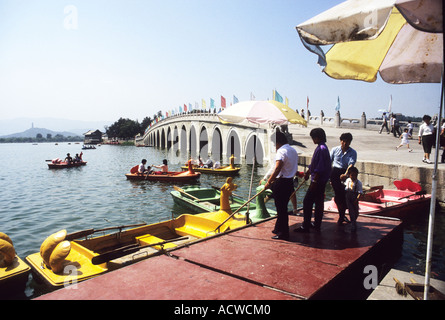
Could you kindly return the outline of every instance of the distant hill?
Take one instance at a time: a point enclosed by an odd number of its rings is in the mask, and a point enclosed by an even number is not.
[[[59,135],[63,135],[65,137],[69,137],[82,136],[80,135],[75,133],[69,132],[63,131],[65,132],[58,132],[43,128],[31,128],[27,130],[19,133],[10,134],[4,136],[0,136],[0,138],[36,138],[37,134],[41,134],[43,138],[46,138],[49,133],[53,137],[54,137],[59,134]]]

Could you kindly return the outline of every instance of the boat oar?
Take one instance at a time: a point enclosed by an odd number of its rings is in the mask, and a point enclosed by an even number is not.
[[[118,229],[121,231],[121,229],[132,227],[136,227],[146,225],[146,223],[139,223],[141,224],[136,224],[120,226],[110,227],[105,228],[101,229],[88,229],[71,233],[66,235],[65,240],[69,240],[69,241],[80,238],[85,237],[94,233],[99,232],[111,230]]]
[[[303,181],[291,195],[289,199],[290,200],[302,186],[307,180],[303,180]]]
[[[119,249],[112,250],[99,255],[92,258],[92,264],[97,265],[113,260],[138,251],[144,248],[156,246],[160,245],[163,246],[164,244],[176,241],[185,240],[189,238],[188,236],[180,237],[159,242],[151,244],[144,245],[134,244],[119,248]]]
[[[234,212],[227,218],[218,226],[213,230],[215,231],[221,227],[223,225],[237,213],[244,207],[248,204],[259,195],[263,192],[265,191],[264,187],[262,190],[255,195],[249,199]]]
[[[413,194],[408,195],[400,198],[397,200],[401,200],[404,199],[409,198],[416,195],[425,195],[426,193],[426,191],[424,190],[420,190],[422,191],[418,191]]]
[[[179,187],[174,185],[173,188],[177,191],[186,195],[195,200],[199,201],[200,199],[186,192],[181,188]]]

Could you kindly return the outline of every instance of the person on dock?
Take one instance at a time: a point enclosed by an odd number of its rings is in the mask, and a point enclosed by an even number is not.
[[[168,171],[168,163],[167,159],[163,159],[162,164],[158,166],[154,165],[151,166],[155,168],[161,169],[161,173],[167,173]]]
[[[357,153],[350,145],[353,139],[352,133],[347,133],[343,133],[340,137],[340,146],[335,147],[331,150],[330,157],[332,164],[332,170],[330,178],[331,184],[335,194],[334,200],[338,208],[339,216],[337,223],[338,225],[342,225],[345,221],[347,222],[345,215],[346,207],[346,199],[344,182],[347,177],[348,169],[354,166],[357,160]]]
[[[399,120],[398,120],[396,115],[394,114],[392,114],[391,122],[391,126],[394,137],[400,137],[402,133],[401,134],[400,127]]]
[[[383,122],[379,132],[380,135],[382,132],[383,128],[386,128],[387,134],[391,133],[390,132],[389,128],[388,127],[388,119],[386,113],[387,112],[383,112],[383,114],[382,116]]]
[[[430,157],[432,146],[434,142],[434,135],[433,137],[434,128],[431,122],[431,116],[427,115],[424,115],[423,118],[424,123],[420,126],[418,136],[418,143],[423,145],[424,155],[422,162],[430,164],[433,163],[430,159]]]
[[[324,208],[324,198],[325,186],[329,179],[331,171],[331,162],[329,150],[325,143],[327,142],[325,131],[321,128],[315,128],[311,130],[310,135],[313,141],[317,146],[312,157],[311,163],[308,168],[303,179],[308,180],[311,176],[311,183],[307,191],[303,201],[303,212],[304,218],[303,225],[293,231],[297,232],[306,233],[310,231],[313,204],[314,206],[315,203],[314,218],[315,216],[314,227],[317,231],[320,231]]]
[[[414,126],[411,121],[412,120],[408,120],[407,126],[409,137],[411,140],[413,135],[413,130]]]
[[[350,217],[352,226],[351,227],[351,231],[354,232],[356,231],[356,222],[359,212],[359,206],[358,201],[361,194],[363,193],[362,184],[360,180],[358,180],[358,169],[355,167],[351,167],[348,173],[348,177],[345,183],[346,197],[346,202]]]
[[[408,151],[410,152],[414,151],[410,148],[409,143],[409,129],[407,128],[405,128],[403,133],[402,133],[400,137],[401,141],[401,143],[396,147],[396,151],[401,147],[404,145],[407,145]]]
[[[274,200],[277,212],[277,217],[274,230],[272,232],[276,235],[271,238],[273,239],[279,239],[288,240],[289,236],[289,228],[288,205],[289,199],[294,190],[293,179],[298,168],[298,155],[296,150],[289,145],[285,134],[278,130],[272,135],[272,139],[275,138],[276,153],[274,170],[264,186],[264,189],[272,189]]]

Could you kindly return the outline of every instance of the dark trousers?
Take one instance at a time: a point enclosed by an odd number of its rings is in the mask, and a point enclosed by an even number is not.
[[[292,178],[278,178],[273,184],[273,194],[276,208],[277,212],[277,217],[274,231],[278,236],[287,237],[289,236],[289,227],[288,220],[289,222],[288,213],[288,205],[289,199],[294,190]]]
[[[339,218],[342,222],[345,216],[345,211],[347,207],[346,203],[346,199],[345,186],[340,179],[340,175],[345,173],[347,169],[343,169],[334,167],[332,170],[330,179],[332,187],[335,193],[334,200],[337,206],[339,214]]]
[[[324,208],[324,194],[325,190],[326,182],[324,183],[317,183],[315,184],[311,183],[311,186],[306,193],[305,197],[303,201],[303,212],[304,216],[303,227],[305,229],[309,229],[311,221],[312,213],[312,209],[315,203],[314,216],[314,226],[319,229],[321,226]]]

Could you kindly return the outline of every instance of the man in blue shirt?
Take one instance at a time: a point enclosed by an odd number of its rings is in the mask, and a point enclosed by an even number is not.
[[[357,152],[349,146],[353,138],[351,133],[343,133],[340,137],[340,146],[334,147],[330,153],[332,165],[332,170],[330,178],[331,184],[335,193],[334,200],[337,206],[339,213],[338,225],[342,225],[345,220],[346,200],[345,186],[343,183],[347,177],[347,172],[348,168],[354,166],[357,160]]]

